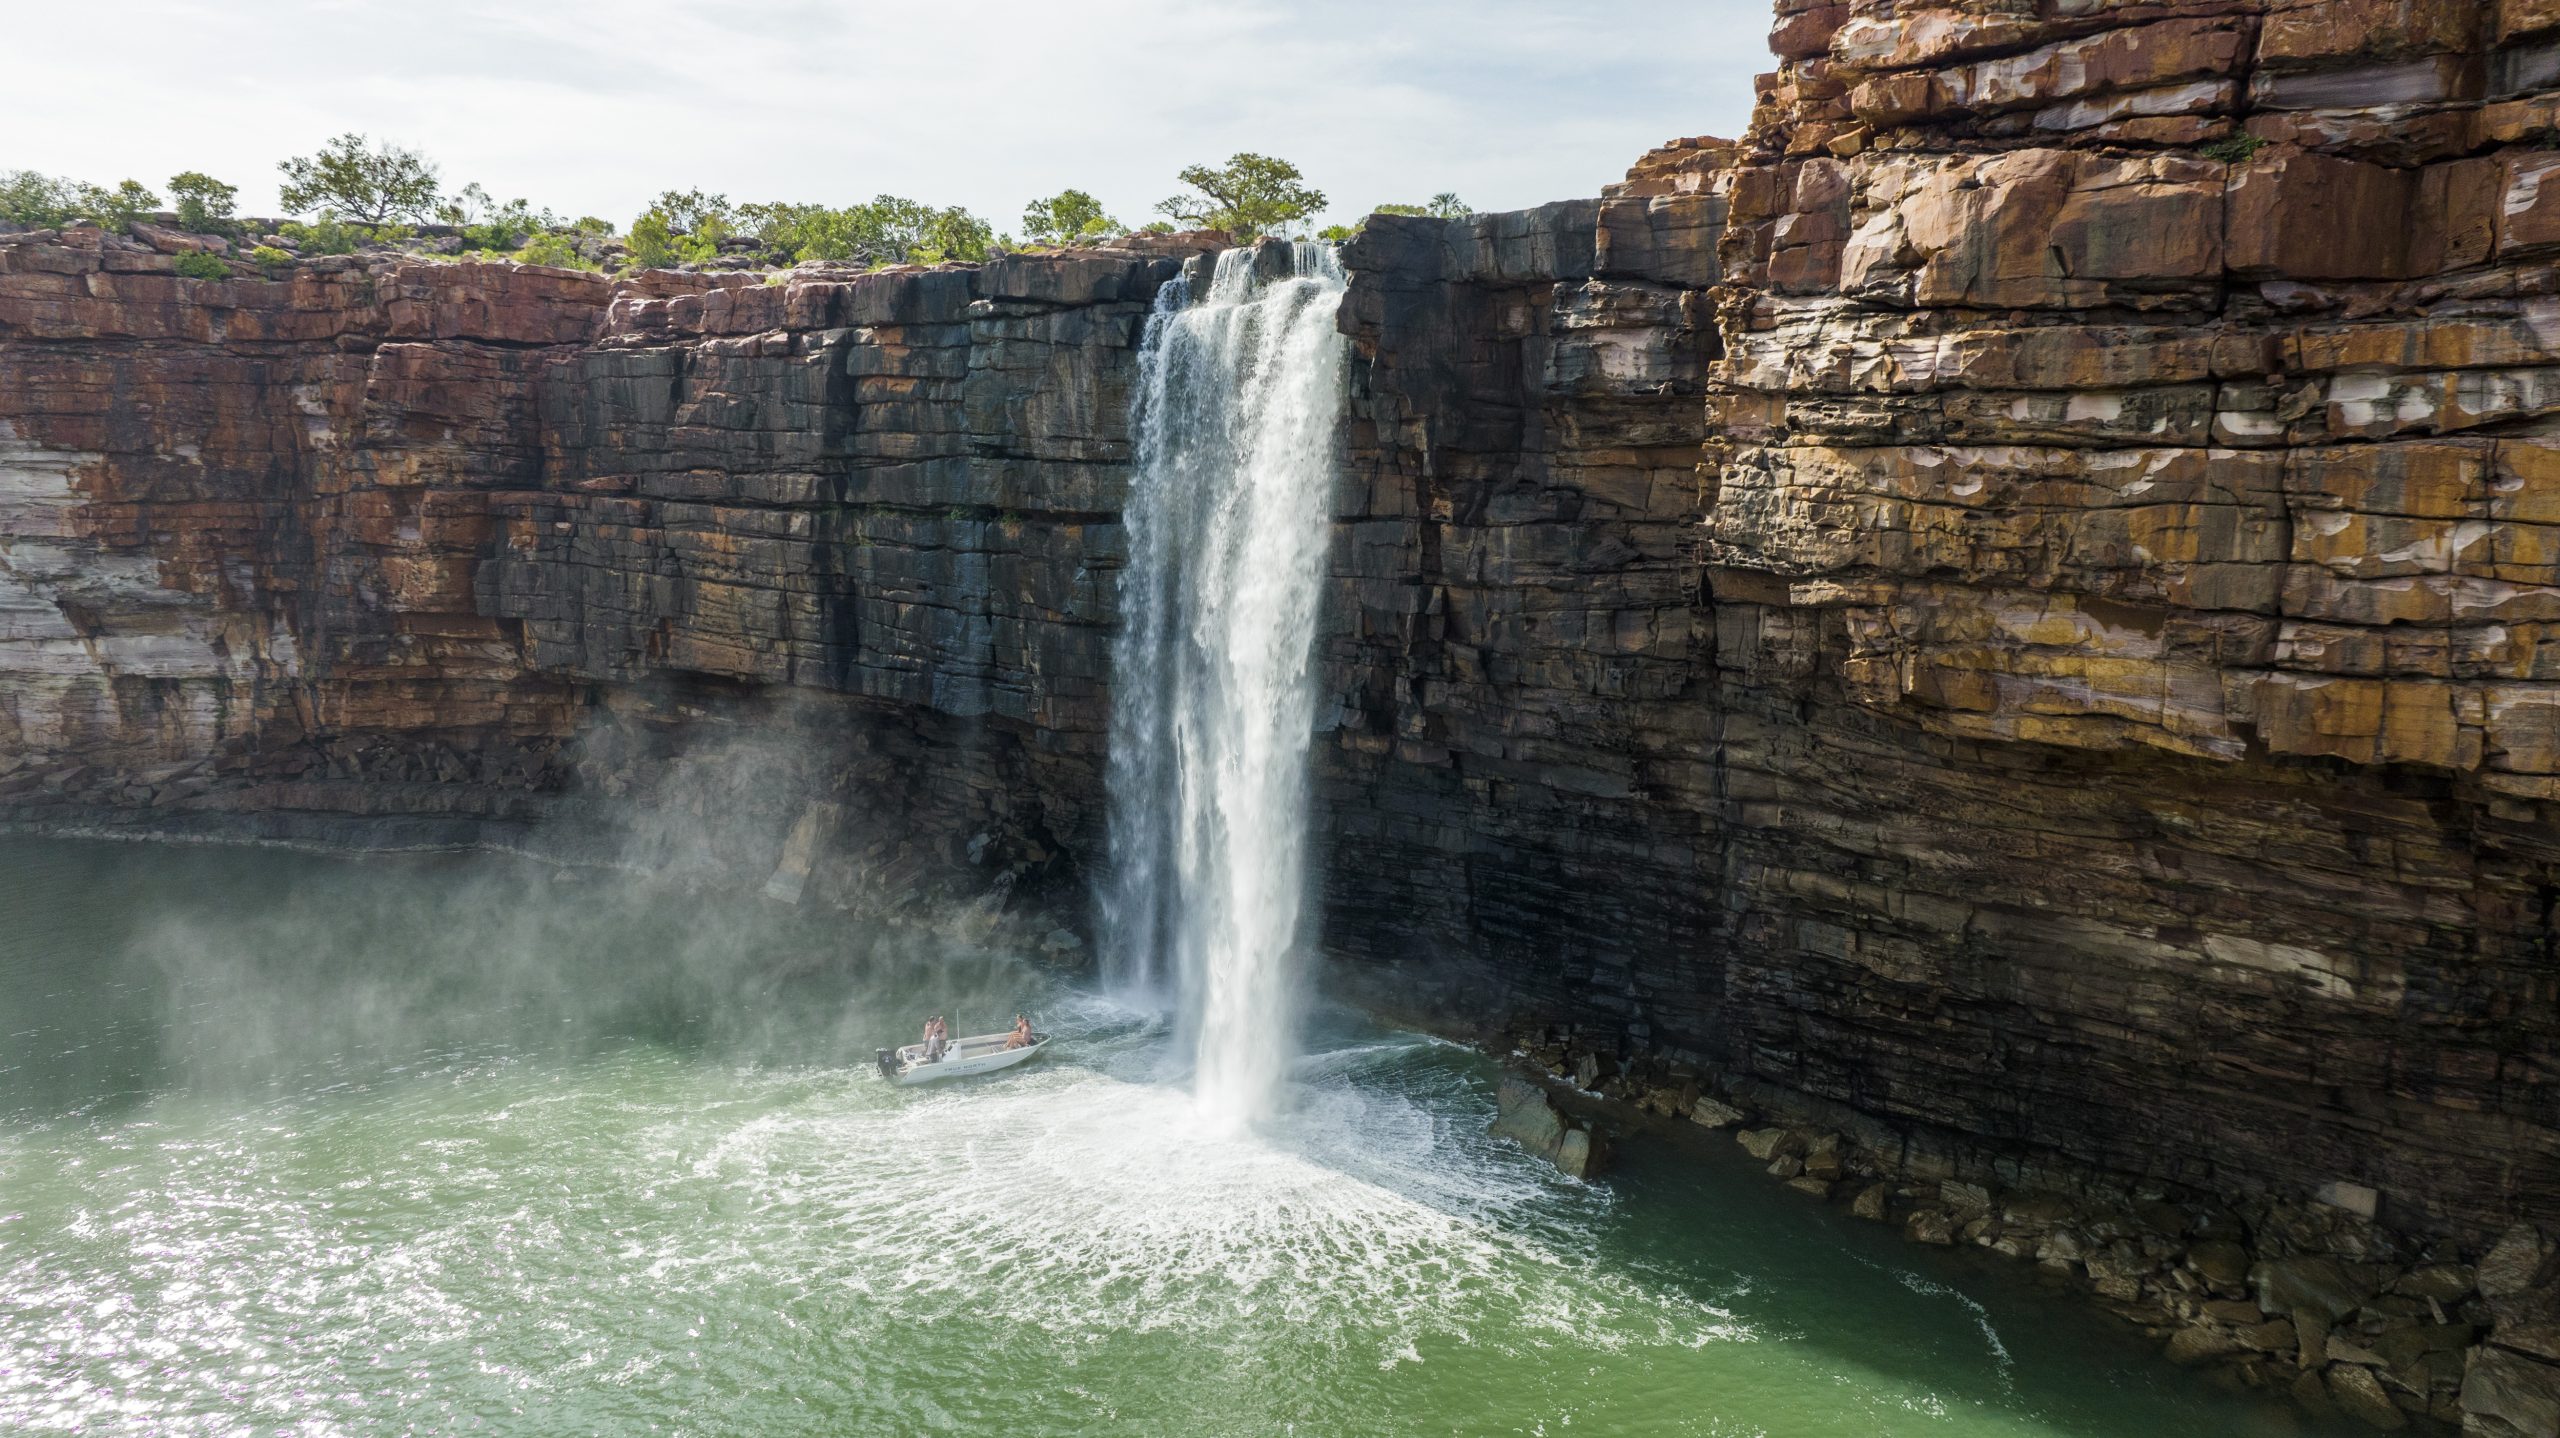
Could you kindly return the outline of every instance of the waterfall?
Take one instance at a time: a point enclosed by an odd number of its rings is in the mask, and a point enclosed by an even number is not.
[[[1329,246],[1268,242],[1219,254],[1204,294],[1196,291],[1197,262],[1160,294],[1142,342],[1136,474],[1126,513],[1129,552],[1122,593],[1124,626],[1116,642],[1109,784],[1113,878],[1103,902],[1107,973],[1122,989],[1177,999],[1181,1038],[1195,1057],[1195,1099],[1205,1114],[1236,1124],[1267,1114],[1277,1097],[1294,1030],[1303,902],[1308,756],[1314,720],[1313,646],[1327,542],[1345,350],[1334,319],[1346,281]]]

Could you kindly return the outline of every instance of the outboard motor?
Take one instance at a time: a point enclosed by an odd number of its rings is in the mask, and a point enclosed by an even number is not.
[[[895,1050],[888,1048],[880,1048],[875,1051],[877,1067],[884,1079],[894,1080],[897,1075],[898,1065]]]

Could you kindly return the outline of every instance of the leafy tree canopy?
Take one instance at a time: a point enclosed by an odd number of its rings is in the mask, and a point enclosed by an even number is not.
[[[286,179],[280,193],[284,207],[295,213],[319,212],[368,226],[423,219],[433,211],[439,198],[438,168],[418,152],[388,144],[371,145],[362,134],[350,133],[339,135],[313,155],[289,158],[278,165]]]
[[[54,228],[85,221],[117,230],[157,210],[159,199],[146,187],[128,178],[112,189],[24,170],[0,172],[0,222],[26,228]]]
[[[1121,222],[1107,214],[1100,202],[1088,192],[1069,188],[1050,198],[1035,201],[1026,207],[1022,218],[1025,240],[1034,244],[1062,246],[1113,236],[1122,232]]]
[[[319,219],[310,224],[287,220],[279,226],[278,234],[305,255],[349,254],[370,243],[396,244],[409,238],[413,232],[405,225],[352,225],[330,212],[323,212]]]
[[[1410,216],[1427,216],[1441,218],[1462,218],[1473,213],[1470,207],[1453,192],[1441,192],[1422,204],[1382,204],[1374,207],[1371,213]]]
[[[663,191],[652,203],[650,210],[660,215],[674,233],[697,235],[716,225],[722,235],[734,232],[737,226],[737,212],[724,194],[705,192],[697,188],[684,191]]]
[[[626,241],[632,263],[646,268],[683,263],[706,263],[718,257],[722,244],[744,219],[725,195],[696,189],[662,192],[631,226]]]
[[[983,260],[997,241],[990,224],[960,207],[938,208],[898,196],[880,195],[869,202],[841,208],[784,202],[741,206],[739,220],[766,246],[805,261],[843,261],[875,264],[934,263],[946,260]]]
[[[169,186],[180,228],[195,233],[227,233],[234,229],[233,220],[237,189],[202,172],[186,171],[170,177]]]
[[[577,248],[573,232],[547,231],[533,235],[510,257],[521,263],[587,270],[600,269]]]
[[[1225,230],[1239,242],[1292,230],[1325,205],[1325,194],[1304,184],[1298,167],[1282,159],[1241,151],[1222,166],[1195,165],[1184,168],[1177,177],[1191,189],[1159,203],[1158,211],[1188,225]]]
[[[564,228],[564,221],[547,209],[537,209],[522,197],[498,203],[476,182],[465,185],[437,207],[437,219],[457,229],[467,249],[506,252],[519,248],[537,236]]]
[[[642,267],[658,267],[681,263],[706,263],[718,257],[721,242],[730,236],[740,216],[725,195],[693,190],[663,192],[632,224],[626,239],[631,262]]]
[[[1442,192],[1423,204],[1398,203],[1375,205],[1369,215],[1426,216],[1445,219],[1466,217],[1474,212],[1454,192]],[[1334,243],[1345,242],[1359,234],[1365,227],[1365,218],[1357,224],[1328,226],[1319,234],[1319,238]]]

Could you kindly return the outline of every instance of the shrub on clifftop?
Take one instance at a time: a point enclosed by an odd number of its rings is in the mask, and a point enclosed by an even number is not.
[[[938,208],[898,196],[881,195],[866,203],[839,208],[786,202],[747,205],[737,213],[751,234],[769,250],[799,261],[841,261],[874,264],[983,260],[997,241],[990,224],[960,207]]]
[[[997,239],[990,224],[961,207],[935,208],[884,196],[874,204],[892,203],[910,207],[894,215],[889,238],[901,251],[898,258],[907,262],[929,264],[950,261],[976,262],[985,260]]]
[[[1370,215],[1424,216],[1447,219],[1463,218],[1475,212],[1455,192],[1442,192],[1423,204],[1382,204],[1371,208]],[[1365,219],[1359,224],[1330,226],[1320,232],[1319,239],[1339,243],[1354,238],[1365,226]]]
[[[506,252],[516,250],[537,237],[566,227],[563,221],[547,209],[538,209],[521,197],[498,203],[477,182],[468,184],[437,207],[437,217],[456,229],[465,251]]]
[[[408,227],[396,225],[362,226],[349,224],[325,211],[317,222],[309,224],[288,221],[279,226],[278,235],[303,255],[351,254],[367,243],[395,244],[409,237]]]
[[[1285,160],[1242,151],[1223,166],[1192,165],[1180,171],[1178,178],[1193,189],[1160,202],[1158,211],[1191,227],[1224,230],[1238,242],[1291,231],[1326,204],[1325,194],[1304,184],[1299,168]]]
[[[671,190],[661,193],[652,203],[649,211],[663,217],[675,233],[698,234],[715,228],[724,233],[734,232],[737,224],[737,211],[724,194],[704,192],[697,188],[680,192]]]
[[[1426,216],[1440,218],[1463,218],[1474,212],[1455,192],[1441,192],[1423,204],[1384,204],[1374,207],[1371,213],[1410,216]]]
[[[721,241],[731,235],[735,212],[724,195],[695,190],[664,192],[632,223],[627,238],[630,262],[639,267],[651,268],[683,263],[704,263],[718,256]]]
[[[598,270],[602,266],[584,256],[570,234],[547,232],[532,236],[522,247],[514,251],[510,257],[520,263],[585,270]]]

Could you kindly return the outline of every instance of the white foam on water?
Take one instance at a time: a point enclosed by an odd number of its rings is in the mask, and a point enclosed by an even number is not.
[[[1262,1132],[1240,1133],[1171,1088],[1090,1071],[1056,1070],[859,1114],[824,1104],[763,1117],[725,1137],[708,1161],[729,1165],[758,1206],[792,1207],[806,1241],[792,1258],[866,1290],[905,1322],[970,1311],[998,1293],[1010,1318],[1058,1334],[1177,1329],[1251,1344],[1272,1327],[1378,1345],[1377,1361],[1421,1362],[1416,1337],[1475,1338],[1460,1318],[1499,1294],[1520,1330],[1600,1346],[1635,1341],[1691,1346],[1745,1334],[1724,1311],[1613,1276],[1571,1244],[1576,1204],[1586,1222],[1607,1203],[1462,1136],[1420,1102],[1323,1082]]]
[[[2016,1396],[2014,1360],[1993,1323],[1988,1309],[1970,1295],[1907,1270],[1897,1270],[1895,1276],[1909,1290],[1923,1295],[1948,1297],[1969,1311],[1987,1346],[1996,1368],[2003,1393]]]

